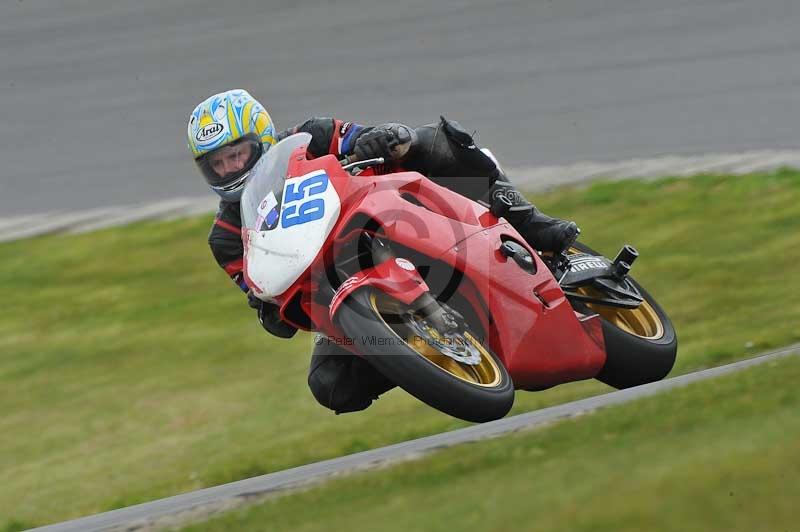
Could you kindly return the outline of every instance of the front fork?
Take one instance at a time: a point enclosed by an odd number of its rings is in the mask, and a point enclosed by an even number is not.
[[[397,257],[383,240],[365,231],[359,236],[357,257],[361,259],[368,255],[367,263],[359,259],[361,269],[346,279],[335,291],[331,301],[329,314],[331,322],[342,302],[354,291],[365,286],[371,286],[408,305],[413,312],[418,313],[441,333],[445,334],[459,328],[459,321],[463,323],[463,317],[450,307],[442,304],[432,295],[428,286],[414,265],[406,259]]]
[[[463,316],[447,305],[438,301],[429,291],[425,291],[411,304],[411,308],[432,324],[438,332],[445,334],[463,328],[464,320]],[[381,239],[365,232],[361,238],[363,243],[370,250],[373,262],[377,265],[396,258],[390,247]]]

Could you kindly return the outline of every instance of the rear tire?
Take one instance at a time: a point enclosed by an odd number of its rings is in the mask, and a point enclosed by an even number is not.
[[[677,338],[673,324],[663,309],[650,294],[633,279],[628,277],[641,293],[645,301],[639,309],[634,310],[620,309],[594,304],[587,305],[591,310],[600,314],[606,347],[607,361],[596,378],[602,382],[619,389],[631,387],[661,380],[672,370],[677,354]],[[572,248],[581,252],[601,256],[598,252],[577,241]]]
[[[358,352],[384,375],[416,398],[449,415],[472,422],[484,422],[502,418],[510,410],[514,400],[514,385],[506,369],[494,353],[481,345],[473,335],[463,335],[470,347],[481,352],[481,362],[478,366],[461,363],[437,350],[431,342],[422,342],[422,337],[411,335],[401,319],[408,307],[373,288],[367,287],[355,292],[343,302],[336,315],[341,328],[347,337],[354,340]]]

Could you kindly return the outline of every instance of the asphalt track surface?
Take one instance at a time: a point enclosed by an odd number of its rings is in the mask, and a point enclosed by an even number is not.
[[[9,0],[0,5],[0,218],[43,212],[79,210],[205,194],[185,149],[185,123],[192,106],[213,92],[240,85],[264,101],[279,126],[288,126],[311,115],[330,115],[366,123],[398,120],[413,124],[432,122],[442,113],[479,132],[479,143],[491,147],[506,167],[560,165],[581,161],[619,161],[631,157],[796,148],[800,91],[800,4],[795,0],[416,0],[405,2],[294,0],[211,2],[207,0],[73,0],[69,2]]]
[[[758,150],[728,154],[709,154],[701,156],[666,156],[647,159],[638,158],[612,163],[583,162],[560,166],[527,167],[507,170],[511,174],[523,175],[525,179],[516,179],[517,184],[535,196],[536,192],[564,185],[575,185],[598,179],[618,180],[631,178],[650,179],[666,176],[691,176],[706,172],[714,172],[737,175],[769,171],[784,167],[800,168],[800,150]],[[55,212],[0,218],[0,243],[41,235],[64,233],[83,233],[144,220],[160,219],[164,220],[211,213],[217,208],[218,198],[212,194],[202,197],[188,197],[132,204],[101,207],[73,211]]]
[[[151,530],[209,517],[214,514],[285,491],[323,481],[337,474],[345,474],[417,458],[428,453],[454,445],[503,435],[516,431],[534,429],[561,419],[575,416],[595,410],[631,401],[692,383],[746,369],[759,364],[773,362],[783,357],[800,355],[800,343],[747,360],[676,377],[637,387],[610,393],[461,429],[265,475],[154,501],[75,520],[34,529],[43,532],[114,532],[142,530]]]

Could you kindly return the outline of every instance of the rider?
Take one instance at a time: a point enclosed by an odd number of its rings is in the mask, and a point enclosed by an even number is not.
[[[217,262],[243,291],[249,291],[243,277],[243,245],[241,240],[240,197],[251,171],[270,147],[291,134],[305,132],[313,135],[307,151],[310,157],[318,157],[328,154],[355,160],[383,157],[387,162],[386,168],[397,167],[421,173],[456,192],[485,204],[491,204],[499,197],[507,206],[502,216],[537,250],[560,252],[573,241],[580,231],[574,222],[558,220],[542,214],[511,184],[495,160],[476,146],[471,135],[456,122],[441,117],[439,122],[414,128],[396,122],[370,127],[331,118],[313,118],[277,134],[267,110],[245,90],[235,89],[213,95],[198,105],[190,116],[187,131],[189,148],[209,187],[222,198],[209,237],[209,244]],[[309,371],[309,385],[318,402],[338,413],[361,410],[393,385],[364,360],[318,336]],[[249,294],[249,303],[258,310],[259,321],[268,332],[283,338],[291,338],[297,330],[281,320],[276,305],[262,302]]]

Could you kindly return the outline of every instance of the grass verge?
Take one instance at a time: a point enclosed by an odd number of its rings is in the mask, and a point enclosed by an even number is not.
[[[464,426],[395,390],[364,413],[337,417],[316,404],[305,385],[310,339],[306,334],[287,342],[264,335],[242,297],[214,264],[205,242],[210,216],[173,222],[149,222],[82,235],[39,238],[0,245],[0,291],[6,311],[0,314],[0,409],[0,528],[14,524],[39,525],[124,506]],[[597,183],[586,189],[563,190],[535,199],[543,210],[580,221],[587,244],[612,255],[624,241],[634,243],[642,254],[633,272],[673,317],[681,341],[676,374],[800,340],[800,172],[784,171],[743,177],[706,176],[650,182]],[[608,390],[594,381],[517,395],[516,413]]]
[[[750,532],[795,530],[797,522],[796,504],[800,497],[800,417],[796,415],[800,400],[794,385],[800,377],[800,357],[793,357],[567,421],[539,431],[456,447],[413,463],[333,481],[321,487],[275,499],[261,505],[234,511],[204,523],[184,528],[183,532],[211,532],[227,530],[312,532],[333,530],[420,531],[484,530],[489,531],[519,530],[592,532],[657,531]]]

